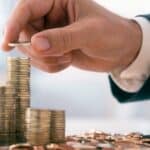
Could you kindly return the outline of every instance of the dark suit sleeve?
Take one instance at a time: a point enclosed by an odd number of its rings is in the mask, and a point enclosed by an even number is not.
[[[122,90],[117,86],[111,78],[110,76],[109,78],[110,84],[112,92],[114,96],[115,97],[116,97],[119,102],[122,103],[133,102],[137,101],[146,100],[150,99],[150,76],[149,78],[145,83],[142,89],[136,93],[129,93]],[[144,17],[150,21],[150,14],[146,14],[148,15],[140,15],[138,16]]]
[[[109,77],[111,88],[113,94],[117,99],[120,103],[134,102],[137,101],[146,100],[150,99],[150,78],[146,81],[142,89],[136,93],[129,93],[122,90],[117,86],[111,78],[112,77]]]

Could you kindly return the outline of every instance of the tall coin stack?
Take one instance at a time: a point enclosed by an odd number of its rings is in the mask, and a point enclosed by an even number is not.
[[[28,58],[17,58],[9,57],[8,60],[8,75],[9,83],[13,86],[16,91],[16,139],[18,143],[27,141],[26,140],[25,137],[25,131],[26,127],[25,122],[25,114],[26,110],[30,105],[30,62]]]
[[[15,92],[12,86],[8,85],[4,86],[0,86],[0,145],[5,145],[14,144],[16,141],[16,131],[15,124],[16,126],[15,117]]]
[[[61,110],[63,111],[59,110],[51,110],[51,127],[50,132],[51,130],[50,135],[50,142],[53,143],[61,143],[65,142],[65,111]]]
[[[51,124],[51,114],[49,110],[44,110],[28,108],[26,112],[26,117],[27,133],[26,135],[27,139],[28,143],[29,143],[36,146],[42,145],[46,145],[49,144],[50,136],[49,131]]]

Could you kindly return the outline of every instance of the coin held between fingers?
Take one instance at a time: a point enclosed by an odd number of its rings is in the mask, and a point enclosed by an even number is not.
[[[31,42],[29,41],[20,41],[16,42],[12,42],[7,45],[11,47],[26,46],[24,47],[29,46],[31,45]]]

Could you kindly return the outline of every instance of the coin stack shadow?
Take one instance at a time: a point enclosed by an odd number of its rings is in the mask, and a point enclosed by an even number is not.
[[[17,143],[21,143],[26,141],[25,134],[26,134],[25,115],[26,110],[30,105],[30,62],[28,58],[17,58],[9,57],[8,60],[8,82],[14,87],[16,94],[16,141]]]
[[[7,85],[5,86],[0,86],[0,145],[8,145],[12,144],[16,142],[16,136],[15,119],[15,97],[15,92],[12,87],[13,86]]]

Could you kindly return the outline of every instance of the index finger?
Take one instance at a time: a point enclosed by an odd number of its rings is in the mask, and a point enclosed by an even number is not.
[[[5,27],[4,35],[2,44],[1,45],[2,49],[7,51],[11,49],[8,45],[8,43],[14,42],[18,40],[20,32],[24,29],[25,26],[33,20],[35,20],[45,15],[49,12],[52,7],[53,3],[54,0],[47,0],[43,1],[39,0],[20,0],[17,4],[15,8],[11,14],[9,18]]]
[[[20,0],[16,7],[13,11],[8,20],[5,27],[3,40],[2,45],[2,49],[7,50],[11,49],[10,48],[8,45],[9,42],[13,42],[18,40],[19,35],[21,31],[28,22],[31,14],[30,13],[29,8],[28,8],[26,3],[21,1]]]

